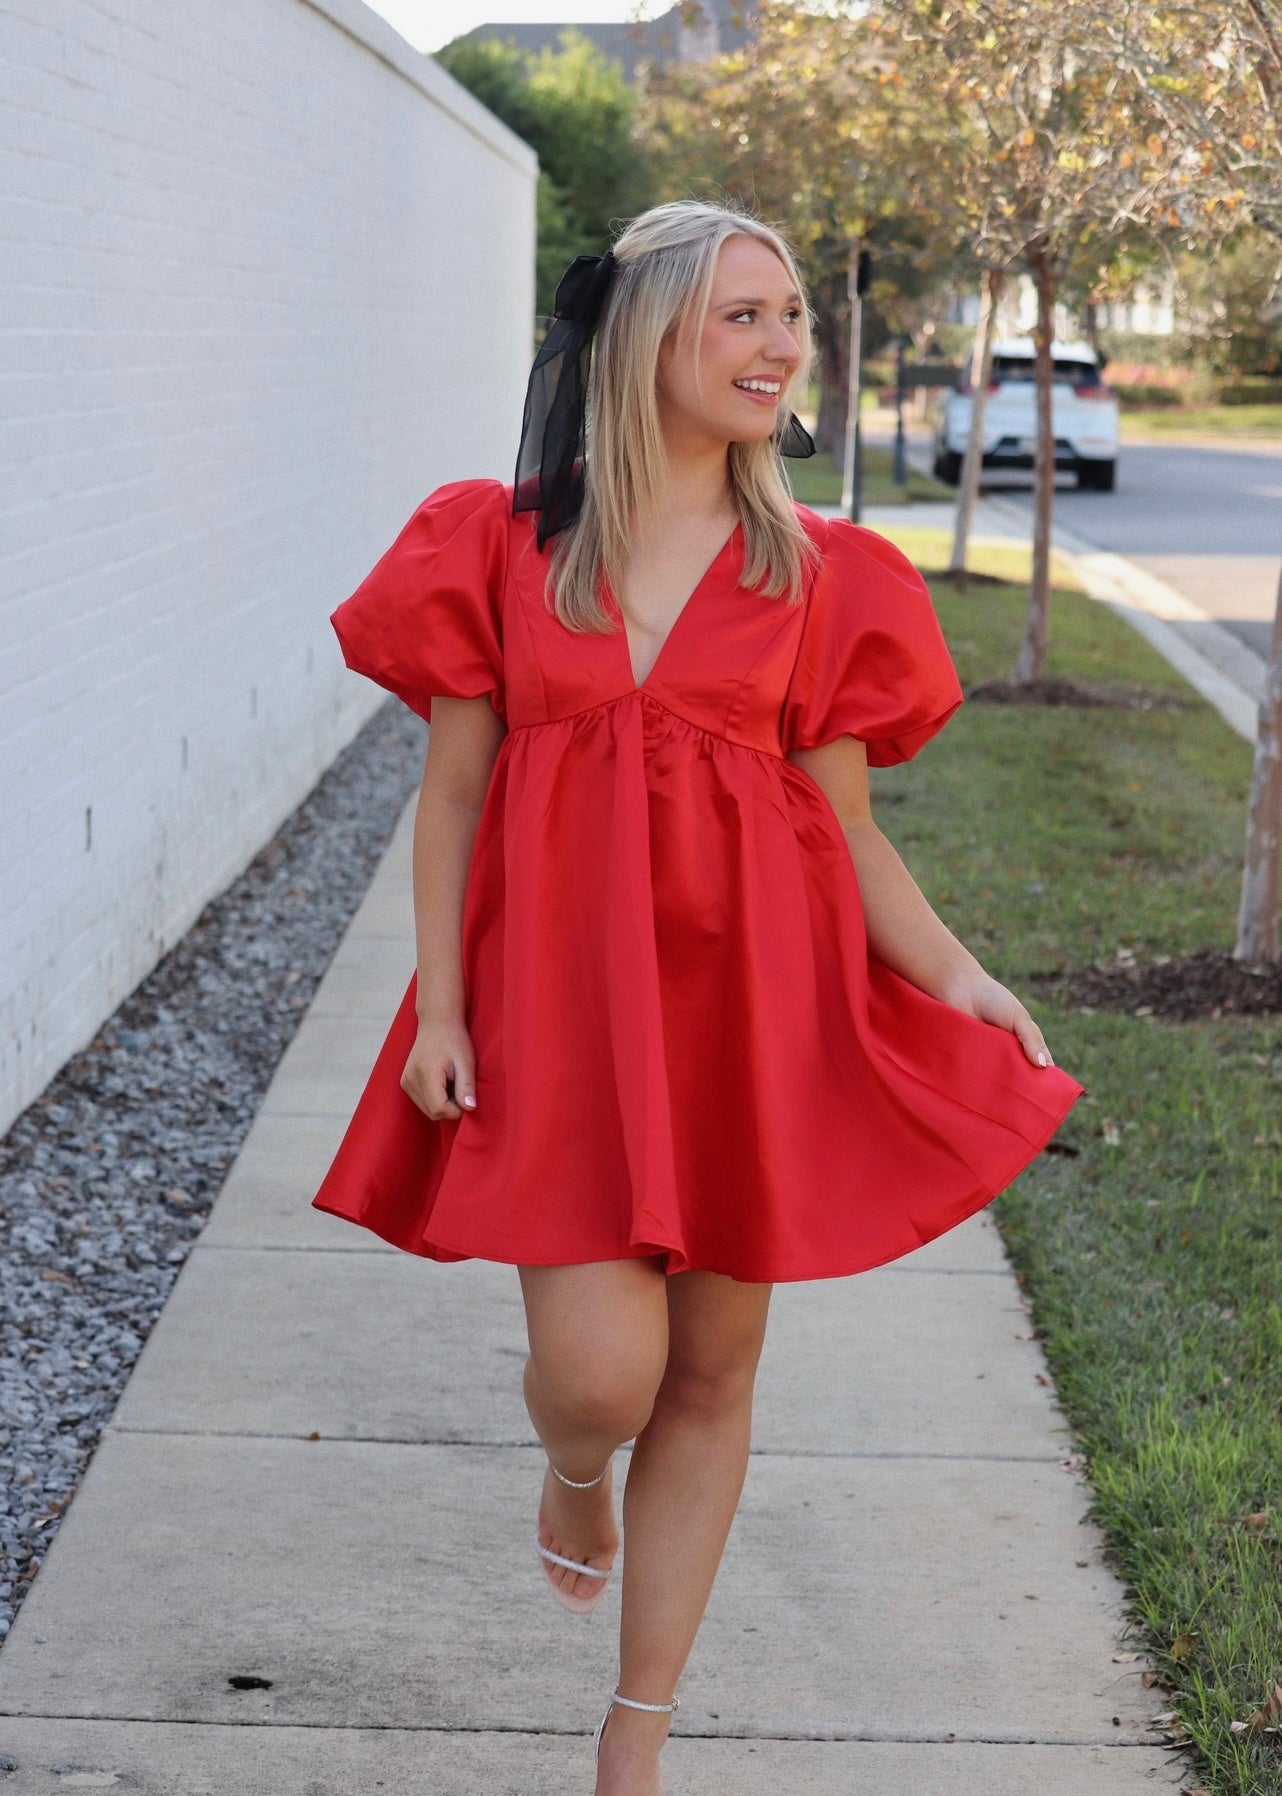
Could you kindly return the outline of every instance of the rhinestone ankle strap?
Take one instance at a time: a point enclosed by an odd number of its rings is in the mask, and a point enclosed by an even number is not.
[[[603,1472],[593,1479],[585,1481],[576,1481],[566,1477],[554,1466],[549,1461],[549,1465],[555,1477],[563,1484],[576,1489],[585,1489],[594,1487],[602,1482],[610,1470],[610,1463],[608,1463]]]
[[[680,1706],[679,1701],[675,1696],[670,1704],[654,1704],[636,1701],[621,1696],[616,1689],[611,1698],[611,1703],[646,1712],[663,1713],[674,1713]]]

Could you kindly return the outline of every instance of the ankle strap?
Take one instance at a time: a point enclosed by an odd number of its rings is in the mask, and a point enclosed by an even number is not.
[[[611,1697],[611,1703],[646,1712],[665,1713],[674,1713],[680,1706],[679,1700],[675,1695],[671,1703],[665,1704],[654,1704],[637,1701],[621,1696],[616,1688]]]
[[[576,1481],[568,1478],[564,1475],[549,1461],[549,1466],[554,1476],[563,1484],[575,1489],[585,1489],[593,1487],[601,1483],[609,1472],[612,1461],[608,1463],[602,1473],[592,1479],[585,1481]]]

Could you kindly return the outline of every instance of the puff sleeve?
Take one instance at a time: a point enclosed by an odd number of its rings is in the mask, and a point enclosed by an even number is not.
[[[865,742],[869,765],[884,766],[910,760],[963,702],[962,690],[924,580],[901,550],[870,529],[839,519],[830,521],[823,544],[824,560],[807,601],[798,653],[783,706],[782,737],[785,751],[818,747],[846,733]]]
[[[502,599],[508,540],[509,491],[497,480],[473,479],[446,484],[425,499],[359,587],[330,616],[347,666],[395,694],[429,723],[432,695],[468,698],[489,695],[496,711],[505,716],[502,644]]]

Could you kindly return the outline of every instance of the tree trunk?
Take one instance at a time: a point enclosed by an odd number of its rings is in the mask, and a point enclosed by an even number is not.
[[[1258,730],[1249,802],[1245,854],[1234,957],[1246,961],[1276,961],[1279,949],[1280,855],[1282,851],[1282,585],[1280,581],[1274,618],[1265,687],[1258,714]]]
[[[819,392],[815,437],[818,450],[828,452],[839,462],[844,443],[846,426],[847,348],[849,333],[849,314],[844,292],[844,282],[827,277],[816,286],[814,300],[821,323],[817,361],[817,379]]]
[[[1041,679],[1044,670],[1050,596],[1050,568],[1055,468],[1055,448],[1053,426],[1053,314],[1055,294],[1055,272],[1045,251],[1037,248],[1029,255],[1030,268],[1037,291],[1038,313],[1034,336],[1036,348],[1036,406],[1037,428],[1035,510],[1032,581],[1025,634],[1012,676],[1017,684]]]
[[[971,363],[972,416],[959,485],[952,553],[948,572],[963,582],[966,570],[968,543],[981,475],[985,413],[992,368],[997,311],[1005,279],[1003,271],[989,270],[986,277],[985,290]]]

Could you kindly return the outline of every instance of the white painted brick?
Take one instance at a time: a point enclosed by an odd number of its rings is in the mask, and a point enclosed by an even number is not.
[[[25,1106],[267,840],[381,698],[344,669],[327,620],[430,489],[448,478],[509,474],[531,344],[534,163],[529,151],[355,0],[0,0],[0,794],[0,1129]]]

